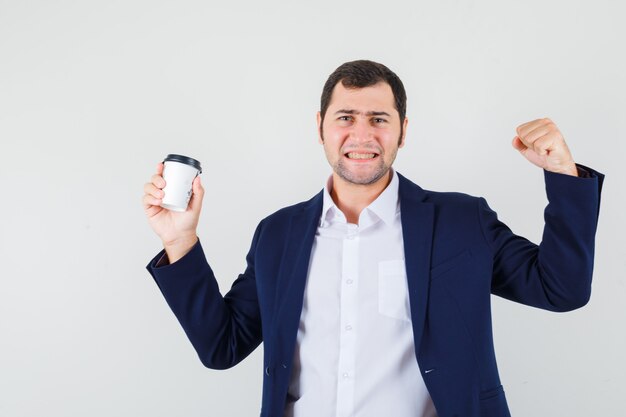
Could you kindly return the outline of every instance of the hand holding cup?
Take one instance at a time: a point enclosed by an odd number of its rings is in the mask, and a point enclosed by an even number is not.
[[[175,211],[162,207],[165,195],[164,189],[167,184],[163,174],[165,166],[163,162],[158,162],[156,169],[156,173],[152,176],[151,181],[145,184],[142,202],[146,216],[151,227],[161,239],[169,257],[170,263],[174,262],[184,255],[198,240],[196,231],[202,206],[204,193],[199,174],[195,177],[192,183],[192,191],[188,206],[185,211]]]

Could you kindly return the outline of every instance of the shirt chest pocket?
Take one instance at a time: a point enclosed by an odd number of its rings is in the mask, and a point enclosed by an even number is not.
[[[408,292],[408,287],[404,260],[389,260],[378,262],[378,309],[379,313],[385,316],[399,320],[410,321],[410,312]]]

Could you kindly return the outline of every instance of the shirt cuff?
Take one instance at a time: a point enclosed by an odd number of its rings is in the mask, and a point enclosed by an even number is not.
[[[165,251],[159,260],[158,260],[154,266],[156,268],[157,268],[168,265],[170,264],[169,259],[166,252]]]
[[[591,173],[580,165],[578,164],[576,164],[577,171],[578,175],[578,177],[583,178],[592,178],[592,177]]]

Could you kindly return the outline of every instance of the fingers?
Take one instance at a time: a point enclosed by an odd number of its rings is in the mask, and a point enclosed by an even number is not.
[[[530,149],[535,153],[540,156],[548,155],[551,151],[555,149],[557,139],[559,138],[553,133],[549,133],[530,142],[526,139],[523,139],[518,136],[515,137],[513,141],[513,147],[522,153]]]
[[[144,193],[155,198],[163,198],[164,194],[164,192],[162,189],[158,188],[153,184],[155,183],[146,183],[144,186]]]
[[[201,179],[199,175],[193,180],[192,186],[192,196],[190,200],[189,206],[192,211],[199,211],[201,210],[204,193],[204,189],[201,183]]]
[[[524,136],[530,131],[541,125],[544,125],[550,119],[544,118],[540,119],[536,119],[522,124],[517,127],[516,130],[517,134],[522,137]]]
[[[151,183],[155,185],[155,187],[160,188],[160,189],[164,188],[166,183],[164,179],[161,175],[162,174],[154,174],[151,178]]]
[[[528,148],[521,140],[518,136],[515,136],[513,139],[512,144],[515,149],[523,153],[523,152],[527,150]]]
[[[519,125],[516,130],[519,137],[522,138],[527,137],[528,133],[538,128],[539,127],[544,126],[555,125],[550,119],[546,118],[538,119]]]
[[[557,127],[550,119],[545,118],[531,121],[518,126],[516,130],[518,135],[517,138],[526,148],[530,148],[538,155],[542,156],[547,154],[562,137]],[[525,151],[518,142],[514,142],[513,146],[520,151]]]
[[[162,201],[163,193],[163,191],[157,189],[157,191],[153,193],[153,192],[146,191],[146,188],[150,188],[148,187],[153,185],[149,183],[148,182],[144,188],[145,193],[142,198],[142,202],[147,209],[148,204],[149,205],[160,205]],[[161,194],[158,193],[160,192]]]
[[[541,125],[528,132],[522,139],[525,142],[531,144],[543,137],[549,134],[552,130],[549,125]]]
[[[163,163],[157,163],[157,173],[151,177],[151,182],[144,184],[144,195],[142,198],[142,203],[145,209],[148,210],[153,206],[160,206],[164,193],[161,189],[165,187],[165,181],[162,176],[163,168]]]

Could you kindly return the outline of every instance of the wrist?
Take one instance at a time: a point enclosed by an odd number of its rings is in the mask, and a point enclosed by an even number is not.
[[[188,236],[183,236],[167,242],[163,241],[163,245],[166,253],[170,263],[171,264],[175,262],[187,254],[198,241],[199,240],[196,234]]]
[[[562,173],[573,176],[578,177],[578,170],[574,162],[572,162],[572,164]]]
[[[571,164],[563,167],[564,168],[548,170],[549,171],[556,173],[578,177],[578,169],[575,163],[573,161]]]

